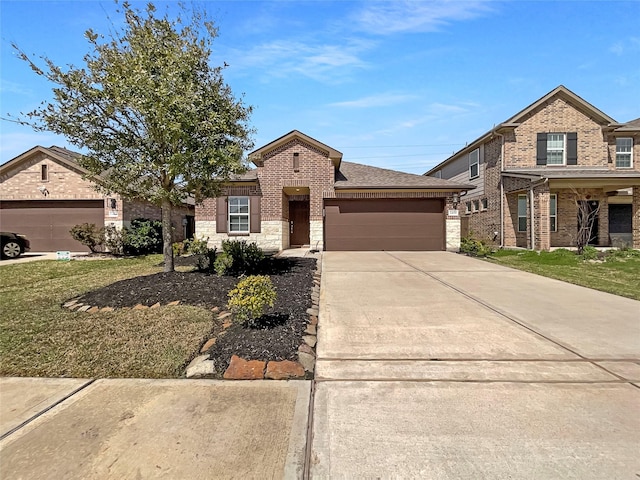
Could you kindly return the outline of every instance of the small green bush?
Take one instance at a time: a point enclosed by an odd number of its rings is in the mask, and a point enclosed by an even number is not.
[[[98,247],[104,243],[105,239],[105,227],[99,228],[94,224],[84,223],[73,226],[70,231],[71,236],[76,240],[90,249],[90,251],[94,253],[98,251]]]
[[[119,229],[114,226],[110,225],[110,226],[105,227],[105,237],[104,244],[107,249],[113,254],[118,255],[122,255],[124,252],[124,248],[126,233],[125,229]]]
[[[588,245],[587,245],[583,247],[581,255],[584,261],[585,260],[594,260],[598,259],[598,251],[595,247]]]
[[[626,247],[618,249],[613,249],[606,252],[605,261],[610,262],[621,261],[625,261],[628,259],[636,258],[640,258],[640,250],[637,250]]]
[[[470,256],[479,257],[485,257],[494,253],[494,250],[486,241],[477,239],[473,237],[472,231],[468,236],[462,238],[461,241],[460,251]]]
[[[214,265],[214,269],[217,275],[220,276],[227,274],[230,270],[233,264],[233,258],[227,253],[223,251],[219,254],[216,257],[213,264]]]
[[[262,250],[255,242],[249,243],[244,241],[232,240],[227,240],[222,243],[222,252],[231,258],[231,263],[227,268],[224,274],[237,275],[251,275],[259,273],[264,261],[265,256]]]
[[[264,314],[267,307],[273,307],[277,294],[269,276],[263,275],[253,275],[247,277],[239,282],[236,287],[228,293],[229,300],[228,307],[234,315],[234,318],[239,321],[246,322],[251,326],[255,326],[258,318]]]
[[[125,229],[126,233],[124,245],[125,252],[132,255],[143,255],[153,253],[161,253],[163,248],[162,225],[161,221],[139,218],[131,221],[131,225]]]

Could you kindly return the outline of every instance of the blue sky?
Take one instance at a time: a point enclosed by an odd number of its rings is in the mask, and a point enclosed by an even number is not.
[[[251,121],[257,132],[254,138],[256,149],[295,128],[344,153],[344,160],[421,174],[465,145],[561,84],[617,120],[627,121],[640,117],[640,1],[483,1],[432,0],[414,1],[237,1],[202,1],[220,29],[212,60],[216,64],[228,63],[223,76],[237,95],[244,93],[246,103],[256,107]],[[90,48],[82,34],[88,28],[108,34],[111,21],[120,22],[111,0],[41,1],[0,1],[1,31],[0,116],[29,111],[51,95],[51,86],[37,76],[14,54],[9,43],[15,42],[28,54],[46,54],[58,64],[82,65],[82,57]],[[65,139],[0,120],[0,164],[38,144],[67,146]],[[160,9],[176,7],[172,2],[155,2]],[[143,9],[146,2],[131,3]]]

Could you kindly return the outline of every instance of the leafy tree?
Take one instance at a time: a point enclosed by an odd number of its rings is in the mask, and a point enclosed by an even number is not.
[[[146,200],[162,208],[164,271],[173,271],[171,214],[172,206],[182,204],[187,193],[193,194],[199,203],[203,198],[218,196],[222,183],[231,176],[244,170],[243,152],[253,146],[251,138],[253,130],[248,123],[252,108],[236,98],[222,76],[222,67],[210,66],[211,44],[219,32],[203,11],[182,9],[179,17],[171,18],[167,13],[159,18],[152,3],[142,12],[125,2],[117,12],[124,14],[125,26],[105,37],[89,29],[85,34],[91,50],[84,58],[84,68],[72,66],[64,69],[45,56],[38,58],[45,64],[41,67],[13,43],[21,59],[28,63],[34,72],[55,84],[54,99],[16,120],[39,130],[48,130],[65,136],[69,142],[88,151],[79,162],[92,173],[100,191],[120,193],[124,198]]]

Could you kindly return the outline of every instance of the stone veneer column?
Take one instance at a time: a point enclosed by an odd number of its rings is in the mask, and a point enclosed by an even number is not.
[[[323,250],[323,220],[310,220],[310,245],[311,249]]]
[[[633,187],[632,206],[632,244],[634,249],[640,249],[640,187],[636,186],[637,187]]]

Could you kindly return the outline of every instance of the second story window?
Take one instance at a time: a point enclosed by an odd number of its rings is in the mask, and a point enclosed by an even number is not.
[[[479,177],[479,149],[476,149],[469,154],[469,178],[472,179]]]
[[[299,153],[293,153],[293,168],[294,172],[298,172],[300,167],[299,164]]]
[[[49,181],[48,166],[47,164],[42,164],[41,167],[41,181]]]
[[[547,165],[565,165],[565,135],[553,133],[547,135]]]
[[[577,132],[570,132],[568,133],[539,133],[537,136],[537,141],[536,164],[539,166],[552,165],[577,165]]]
[[[616,168],[631,168],[633,165],[633,138],[616,138],[616,162],[615,164]]]

